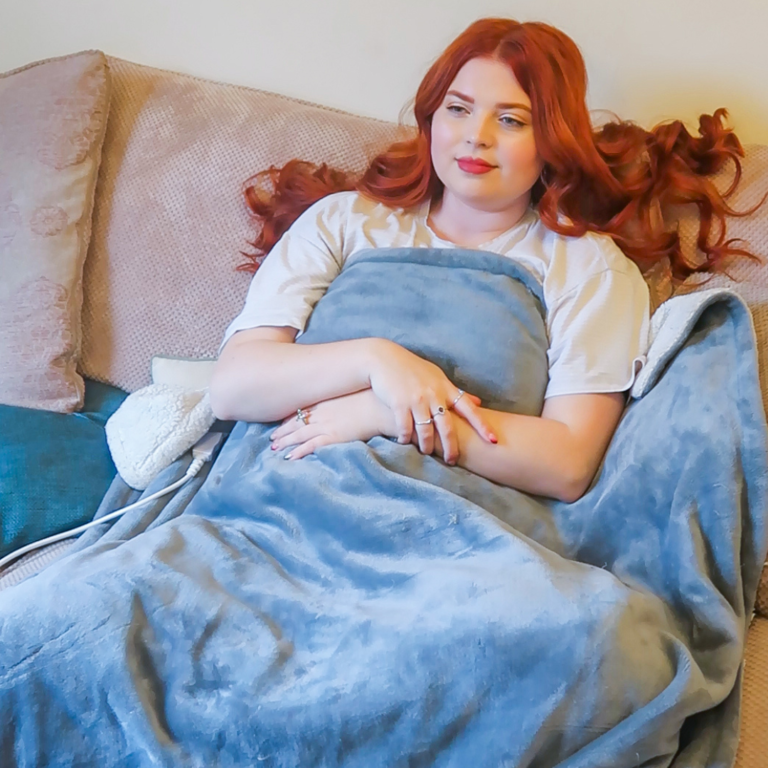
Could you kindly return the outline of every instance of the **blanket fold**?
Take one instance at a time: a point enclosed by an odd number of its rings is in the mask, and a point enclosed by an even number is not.
[[[767,544],[766,427],[762,411],[749,311],[730,293],[703,304],[652,380],[626,410],[593,485],[578,502],[567,504],[524,494],[384,438],[330,446],[293,463],[269,449],[271,425],[238,423],[204,481],[186,493],[130,514],[108,532],[89,532],[74,552],[22,584],[0,593],[0,751],[4,766],[382,766],[628,768],[637,766],[703,768],[731,765],[737,744],[740,674],[744,641]],[[362,253],[349,263],[314,310],[301,344],[365,336],[389,337],[444,368],[455,383],[504,411],[540,414],[547,381],[545,311],[536,282],[520,266],[492,254],[462,250],[396,249]],[[181,459],[146,488],[148,495],[184,469]]]

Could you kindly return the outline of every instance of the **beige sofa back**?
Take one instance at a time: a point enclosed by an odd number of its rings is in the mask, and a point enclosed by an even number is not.
[[[84,375],[133,391],[149,383],[152,355],[214,359],[226,326],[241,308],[251,275],[235,270],[254,231],[241,197],[242,182],[253,173],[296,157],[355,171],[363,168],[367,159],[403,133],[395,124],[360,117],[253,89],[208,81],[109,58],[113,81],[111,106],[98,182],[91,241],[84,272],[83,340],[81,371]],[[768,265],[739,262],[731,272],[737,283],[720,274],[703,287],[729,287],[741,293],[752,307],[761,348],[761,371],[764,399],[768,403]],[[768,192],[768,147],[748,146],[742,186],[732,202],[738,208],[748,208]],[[754,250],[768,256],[768,204],[754,215],[730,222],[729,235],[746,239]],[[687,213],[678,221],[685,250],[693,255],[696,231],[693,214]],[[653,283],[657,301],[668,297],[671,288],[662,277]],[[695,290],[701,282],[695,278],[679,290]],[[726,185],[728,171],[717,182]]]
[[[109,58],[113,82],[111,105],[98,180],[91,241],[84,269],[83,340],[80,370],[86,376],[132,391],[150,383],[151,357],[158,354],[190,358],[215,357],[226,326],[240,310],[251,276],[235,270],[254,232],[241,196],[243,182],[253,173],[297,157],[355,171],[362,170],[368,158],[397,138],[399,129],[393,124],[359,117],[253,89],[207,81]]]

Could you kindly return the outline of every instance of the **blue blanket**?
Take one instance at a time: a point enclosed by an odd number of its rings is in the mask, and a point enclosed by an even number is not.
[[[269,450],[270,425],[238,423],[211,470],[174,496],[130,513],[107,531],[92,531],[79,541],[77,551],[0,596],[0,763],[4,766],[338,766],[367,768],[386,766],[619,768],[632,766],[729,767],[736,751],[742,654],[767,540],[766,440],[749,312],[738,299],[725,297],[704,309],[650,391],[628,407],[591,489],[576,503],[566,504],[517,492],[383,438],[328,447],[293,463]],[[302,343],[372,335],[387,336],[441,365],[455,382],[497,409],[538,414],[546,384],[546,335],[542,298],[528,273],[504,258],[473,251],[396,250],[361,254],[348,265],[316,308]],[[184,471],[188,456],[160,475],[144,494],[151,494]],[[103,507],[125,500],[118,489],[104,500]]]

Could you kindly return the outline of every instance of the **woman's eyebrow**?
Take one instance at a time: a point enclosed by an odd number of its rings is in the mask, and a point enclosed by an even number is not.
[[[496,109],[522,109],[531,112],[531,107],[521,103],[500,103],[496,104]],[[448,96],[452,95],[470,104],[474,104],[474,99],[455,90],[450,90],[445,94]]]

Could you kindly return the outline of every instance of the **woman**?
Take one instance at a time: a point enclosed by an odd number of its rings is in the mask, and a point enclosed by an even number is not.
[[[244,309],[227,331],[211,385],[211,403],[219,418],[265,422],[286,419],[273,435],[274,450],[291,449],[285,458],[298,459],[327,444],[388,435],[506,486],[567,501],[578,499],[588,487],[621,416],[627,391],[645,358],[650,300],[640,269],[666,256],[678,278],[694,270],[681,257],[677,236],[663,231],[659,209],[664,202],[699,202],[705,236],[712,218],[732,213],[714,187],[702,178],[742,152],[734,135],[721,125],[722,111],[702,119],[702,138],[693,140],[678,122],[649,133],[629,124],[613,123],[593,132],[585,103],[587,74],[577,46],[563,33],[544,24],[487,18],[474,23],[447,48],[424,77],[414,103],[419,135],[375,158],[357,184],[324,168],[311,174],[303,164],[291,163],[273,176],[276,194],[265,204],[249,187],[246,198],[265,224],[255,246],[271,253],[254,277]],[[527,416],[482,409],[479,399],[458,389],[438,367],[388,340],[373,338],[304,346],[293,344],[316,303],[350,257],[363,248],[392,247],[474,248],[519,261],[542,285],[547,311],[549,383],[541,416]],[[726,243],[723,234],[706,248],[708,270],[736,251]]]

